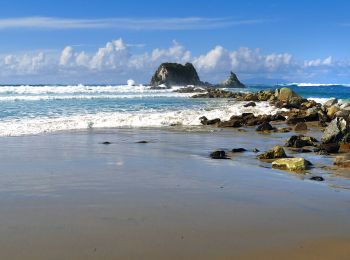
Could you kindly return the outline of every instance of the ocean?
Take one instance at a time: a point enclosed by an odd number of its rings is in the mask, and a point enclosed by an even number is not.
[[[273,114],[279,110],[265,102],[259,102],[256,107],[243,108],[242,102],[221,99],[195,99],[189,98],[194,94],[177,93],[172,91],[181,87],[161,90],[151,90],[149,86],[115,85],[95,85],[91,86],[85,85],[69,85],[65,86],[57,85],[35,85],[7,86],[0,86],[0,136],[15,136],[48,133],[57,131],[96,128],[129,128],[152,127],[195,126],[200,125],[199,117],[228,119],[231,115],[238,115],[244,112],[251,112],[255,114]],[[231,91],[256,91],[269,88],[289,87],[305,98],[312,98],[319,102],[323,102],[330,98],[337,98],[345,102],[350,101],[350,85],[337,85],[297,83],[272,86],[264,85],[251,85],[244,89],[235,89]]]

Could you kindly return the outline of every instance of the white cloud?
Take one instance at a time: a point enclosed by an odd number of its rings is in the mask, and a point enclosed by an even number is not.
[[[265,54],[259,49],[252,49],[244,47],[233,50],[229,50],[219,45],[198,56],[193,56],[190,51],[176,41],[168,48],[158,48],[142,53],[134,53],[133,45],[125,43],[121,38],[109,42],[94,52],[81,51],[82,46],[67,46],[59,53],[38,52],[18,55],[14,54],[0,55],[0,82],[15,82],[15,80],[27,83],[113,83],[124,82],[128,79],[132,78],[139,82],[147,83],[152,74],[159,64],[163,62],[176,62],[181,63],[192,62],[196,68],[202,80],[216,82],[223,80],[231,70],[237,73],[242,80],[251,80],[264,78],[290,81],[294,82],[314,79],[327,78],[331,75],[342,77],[349,75],[350,61],[334,61],[331,56],[323,59],[305,60],[298,60],[288,53],[273,53]]]
[[[304,62],[304,66],[307,67],[313,67],[324,66],[328,66],[332,65],[332,57],[330,56],[326,58],[322,60],[323,59],[320,59],[308,60]]]
[[[133,17],[127,18],[114,18],[92,19],[54,18],[56,17],[19,17],[15,18],[6,18],[0,19],[0,29],[24,28],[38,29],[42,28],[57,29],[96,29],[107,28],[129,30],[186,30],[211,29],[244,25],[255,24],[265,22],[262,20],[256,19],[236,20],[229,18],[208,18],[204,17],[164,18],[137,18]]]

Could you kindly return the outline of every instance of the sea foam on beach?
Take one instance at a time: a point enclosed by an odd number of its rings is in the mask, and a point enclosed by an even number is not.
[[[280,110],[264,102],[258,102],[255,107],[243,107],[244,102],[222,99],[194,99],[190,98],[194,93],[183,93],[173,92],[181,86],[165,89],[152,90],[149,86],[135,85],[134,81],[129,81],[127,85],[43,85],[33,86],[29,85],[13,86],[0,86],[0,136],[13,136],[45,133],[57,131],[96,128],[109,128],[114,127],[118,128],[153,127],[165,127],[177,125],[184,126],[196,126],[200,125],[199,117],[205,116],[209,119],[219,118],[226,121],[233,115],[238,115],[249,112],[256,115],[269,114],[274,114]],[[300,88],[301,94],[306,97],[311,97],[318,102],[322,103],[335,95],[326,92],[328,88],[332,89],[334,94],[334,87],[319,87],[311,86],[307,88]],[[256,91],[260,89],[252,86],[245,89],[234,89],[234,91]],[[340,87],[337,91],[344,92],[344,87]],[[264,90],[270,86],[263,86]]]

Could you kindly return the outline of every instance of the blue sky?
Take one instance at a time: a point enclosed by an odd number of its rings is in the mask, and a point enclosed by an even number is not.
[[[349,1],[313,1],[309,0],[299,1],[187,1],[84,1],[30,1],[2,0],[0,4],[0,83],[120,83],[131,77],[140,82],[147,82],[157,64],[164,61],[193,62],[204,80],[221,81],[230,70],[235,70],[246,82],[308,81],[315,82],[350,82],[349,74],[350,70],[350,30]]]

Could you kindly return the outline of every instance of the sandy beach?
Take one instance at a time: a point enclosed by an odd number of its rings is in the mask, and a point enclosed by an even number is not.
[[[7,259],[258,259],[347,259],[350,252],[350,205],[349,194],[350,182],[346,174],[339,177],[341,173],[311,169],[308,175],[300,175],[274,169],[255,159],[252,149],[266,150],[287,137],[289,133],[258,134],[252,128],[245,132],[233,130],[202,129],[101,129],[17,137],[4,137],[0,139],[1,166],[0,200],[1,206],[0,244],[0,259]],[[231,149],[236,147],[245,147],[249,152],[234,155],[230,160],[211,160],[208,155],[213,150],[219,148]],[[307,155],[314,164],[329,164],[332,158]],[[325,182],[310,181],[309,177],[315,174],[325,176]],[[144,140],[150,143],[135,143]],[[101,144],[108,141],[109,145]]]

